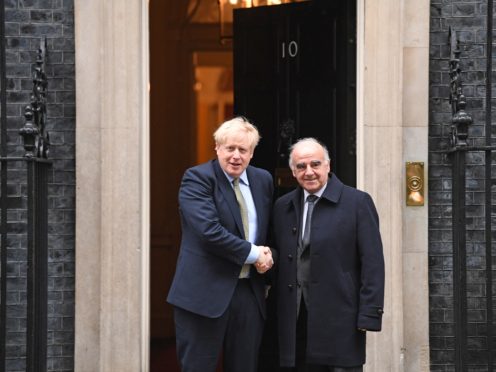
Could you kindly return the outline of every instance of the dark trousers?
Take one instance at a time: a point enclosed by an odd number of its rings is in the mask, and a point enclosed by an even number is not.
[[[220,318],[207,318],[176,307],[174,311],[176,330],[176,340],[177,354],[181,367],[182,372],[215,372],[220,354],[223,353],[223,371],[228,372],[255,372],[257,367],[259,350],[264,322],[262,317],[254,294],[248,279],[243,279],[238,281],[231,303],[225,313]]]
[[[298,372],[363,372],[363,366],[349,367],[343,367],[324,365],[306,364],[307,329],[307,310],[304,299],[302,298],[297,322],[296,335],[296,364],[295,368],[284,369],[287,371]]]

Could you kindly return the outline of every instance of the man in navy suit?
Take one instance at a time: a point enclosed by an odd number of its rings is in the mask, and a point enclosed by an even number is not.
[[[225,372],[255,372],[265,316],[265,282],[262,274],[273,265],[271,250],[265,246],[272,207],[273,183],[271,175],[267,171],[248,165],[260,138],[257,129],[244,118],[238,117],[222,124],[214,134],[216,146],[217,159],[188,169],[184,174],[179,192],[179,206],[182,228],[182,240],[174,279],[167,299],[174,307],[177,353],[183,372],[214,372],[218,363],[219,356],[223,351],[223,367]]]
[[[384,285],[384,262],[378,217],[372,198],[366,193],[344,185],[334,174],[330,173],[330,160],[327,149],[314,138],[306,138],[293,145],[290,154],[290,168],[299,185],[297,189],[279,198],[275,203],[273,216],[275,247],[277,254],[277,304],[280,365],[299,372],[353,372],[364,371],[366,331],[380,331],[383,309]]]

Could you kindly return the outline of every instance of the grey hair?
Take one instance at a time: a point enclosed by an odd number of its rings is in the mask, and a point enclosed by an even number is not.
[[[324,153],[324,157],[327,162],[330,163],[330,158],[329,153],[327,148],[323,143],[312,137],[306,137],[308,138],[303,138],[298,140],[293,144],[290,146],[289,151],[289,165],[290,169],[293,169],[292,156],[294,150],[302,144],[308,144],[308,143],[317,145],[321,147],[323,149]]]

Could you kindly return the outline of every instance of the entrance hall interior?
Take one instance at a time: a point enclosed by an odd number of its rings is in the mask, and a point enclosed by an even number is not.
[[[151,0],[149,5],[150,33],[150,56],[151,194],[151,272],[150,276],[151,308],[150,320],[151,350],[150,370],[154,372],[178,370],[175,354],[174,343],[175,338],[172,307],[166,303],[166,296],[173,276],[180,243],[180,225],[178,213],[177,197],[180,180],[185,169],[215,156],[212,134],[218,124],[233,115],[232,47],[230,41],[220,42],[218,0],[195,1]]]
[[[235,109],[233,73],[233,41],[229,38],[232,33],[230,9],[235,0],[219,1],[224,5],[221,23],[218,0],[149,0],[150,42],[150,133],[151,198],[150,301],[150,372],[178,371],[174,347],[175,339],[172,307],[166,303],[166,296],[174,274],[181,236],[177,198],[181,177],[187,168],[215,157],[212,133],[221,122],[232,117],[234,113],[244,113],[242,106]],[[344,108],[334,110],[328,124],[326,120],[311,120],[314,125],[306,133],[304,128],[297,128],[299,134],[318,136],[329,140],[331,152],[339,158],[351,159],[351,165],[337,164],[341,169],[340,177],[353,185],[355,181],[355,74],[355,7],[346,5],[341,10],[344,20],[336,23],[343,41],[333,39],[328,64],[335,66],[328,78],[336,83],[328,93],[329,100],[322,105],[318,99],[327,96],[309,86],[314,95],[309,100],[323,106]],[[278,147],[277,138],[262,134],[263,140],[260,147],[260,156],[277,157],[271,151]],[[287,160],[283,160],[281,167],[274,161],[275,180],[284,183]],[[317,48],[320,42],[328,40],[311,39],[312,44]],[[302,113],[309,103],[301,99]],[[285,120],[285,108],[281,108],[281,120]],[[263,64],[263,56],[254,55]],[[283,92],[287,90],[285,85],[279,90]],[[309,111],[315,112],[314,107],[308,107]],[[337,0],[332,3],[349,3]],[[337,127],[336,122],[346,123]],[[335,74],[336,69],[340,70],[341,74]]]

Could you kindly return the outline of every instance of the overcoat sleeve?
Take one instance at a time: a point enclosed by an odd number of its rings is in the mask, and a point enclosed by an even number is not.
[[[377,212],[371,197],[367,194],[363,193],[363,200],[359,203],[357,223],[357,242],[359,251],[361,266],[361,285],[359,299],[360,300],[357,327],[371,331],[381,331],[384,295],[384,284],[385,280],[383,250],[381,238],[379,230],[379,220]]]

